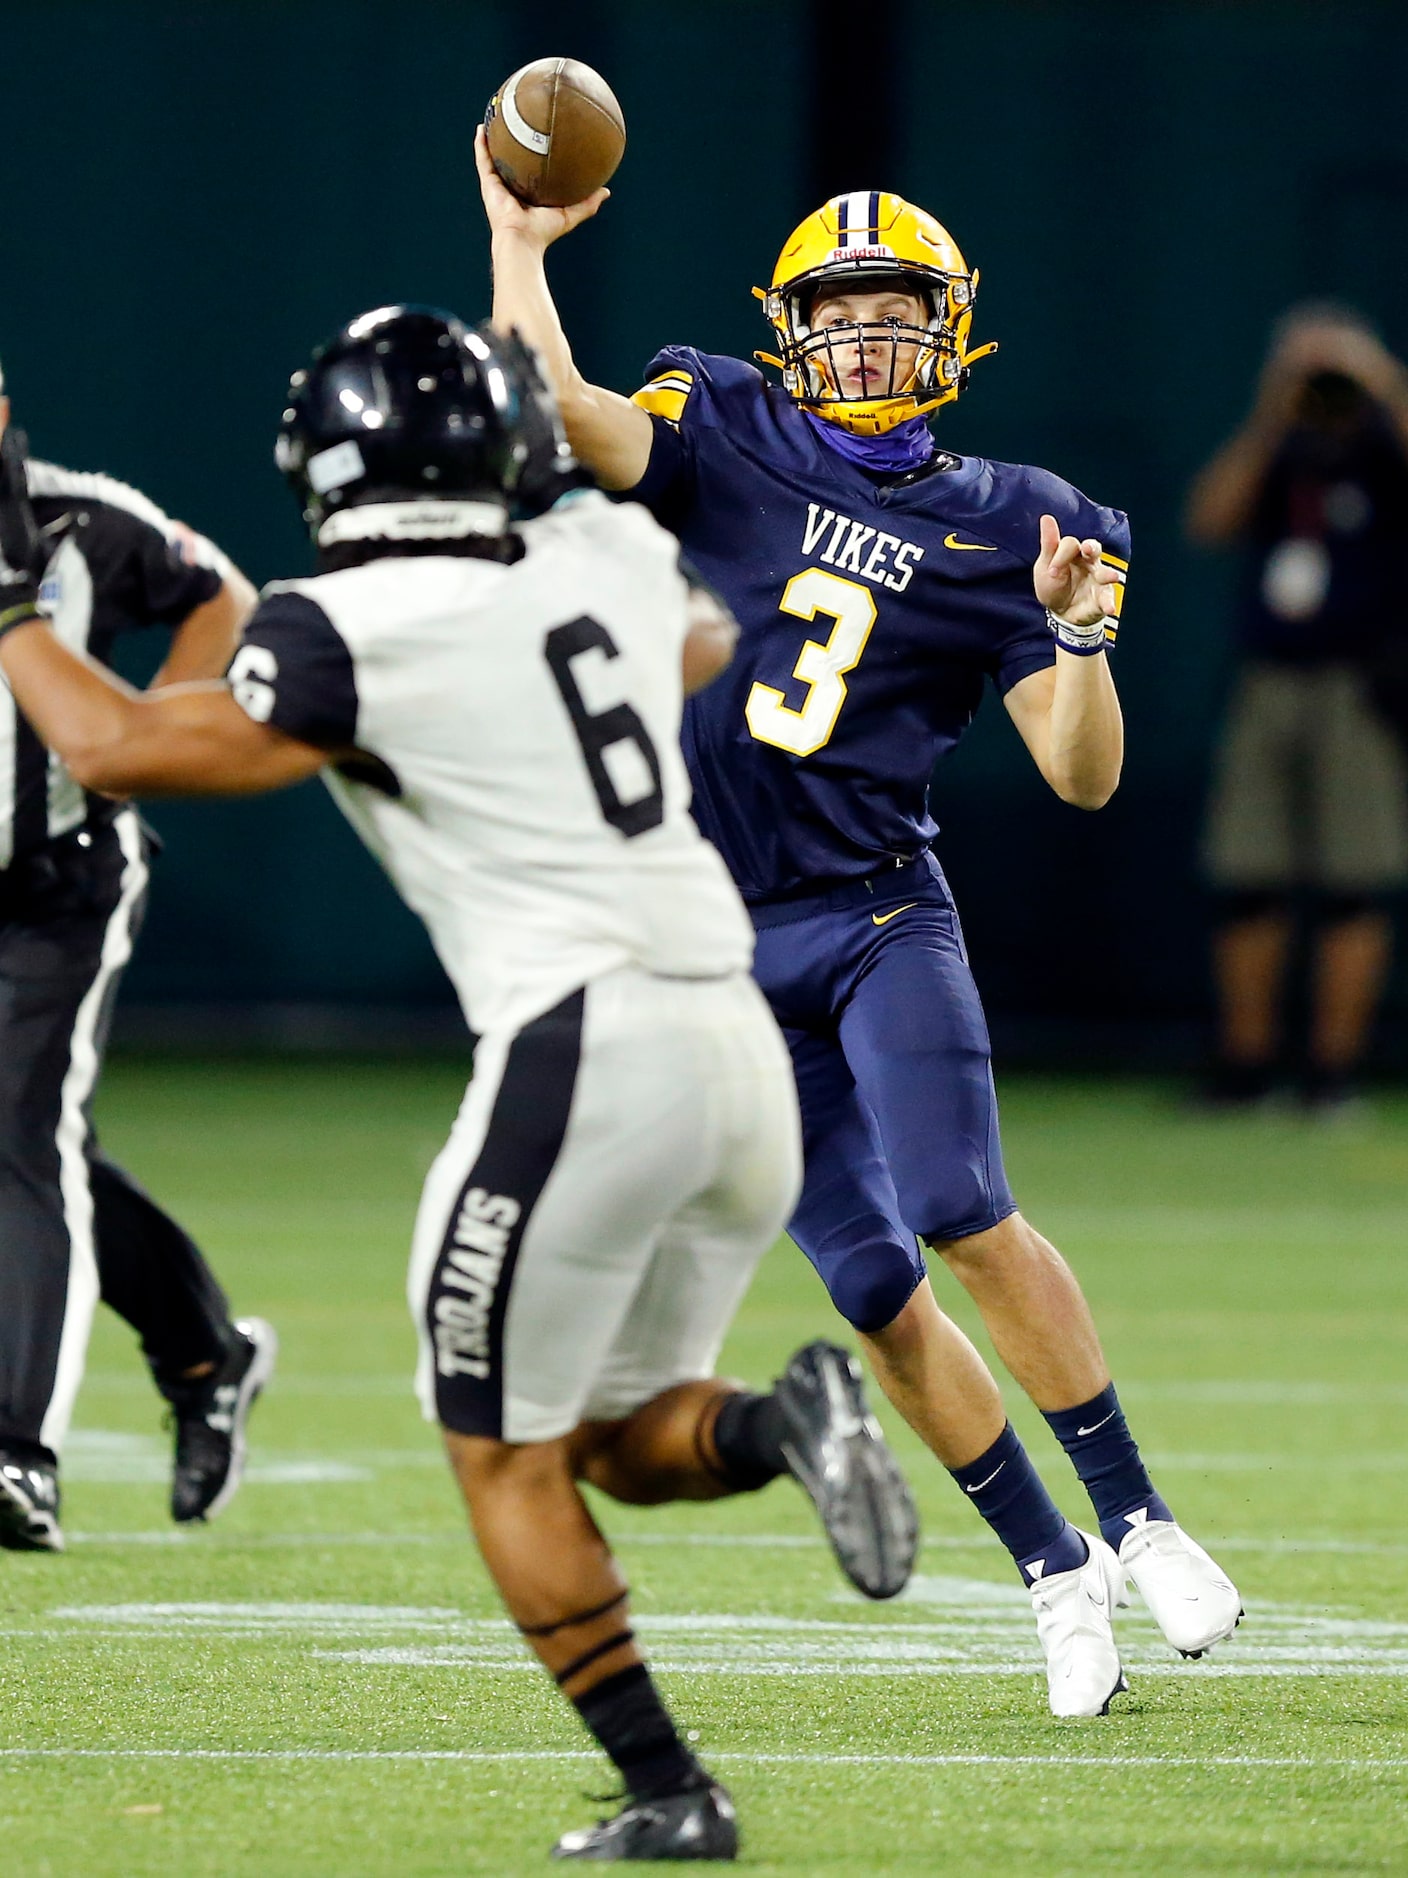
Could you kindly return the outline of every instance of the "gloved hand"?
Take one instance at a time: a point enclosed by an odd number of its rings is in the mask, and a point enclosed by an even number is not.
[[[45,559],[43,544],[28,495],[26,473],[27,446],[24,434],[10,425],[0,438],[0,636],[38,616],[38,590]]]

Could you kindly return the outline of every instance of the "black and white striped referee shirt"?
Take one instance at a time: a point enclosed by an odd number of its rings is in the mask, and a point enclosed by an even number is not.
[[[102,474],[73,472],[45,462],[28,463],[28,484],[36,520],[51,550],[41,587],[41,607],[66,645],[108,665],[117,634],[135,628],[178,625],[219,592],[230,566],[214,545],[173,523],[157,506],[133,488]],[[59,761],[45,749],[19,710],[0,674],[0,871],[31,856],[48,842],[86,823],[109,820],[119,805],[82,791]]]

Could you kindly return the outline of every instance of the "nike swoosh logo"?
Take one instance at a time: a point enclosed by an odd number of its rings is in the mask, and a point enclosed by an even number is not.
[[[972,551],[997,552],[996,548],[986,544],[959,541],[953,533],[949,533],[945,538],[943,544],[946,548],[957,551]]]
[[[876,913],[872,913],[872,921],[875,926],[882,926],[905,911],[913,909],[918,903],[908,903],[903,906],[883,915]]]
[[[1111,1421],[1119,1411],[1115,1409],[1099,1422],[1089,1427],[1078,1427],[1077,1436],[1082,1437],[1089,1435],[1097,1431]]]
[[[981,1482],[965,1488],[966,1492],[971,1495],[976,1494],[998,1477],[1007,1463],[1004,1460],[994,1472]]]

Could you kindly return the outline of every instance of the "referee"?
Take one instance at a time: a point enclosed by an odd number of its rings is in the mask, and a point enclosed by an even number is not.
[[[221,1509],[239,1483],[248,1408],[271,1372],[277,1340],[260,1319],[232,1321],[224,1295],[194,1242],[97,1144],[89,1114],[115,996],[145,910],[149,841],[131,806],[86,793],[39,743],[0,676],[0,1544],[10,1549],[60,1551],[58,1460],[83,1369],[93,1310],[99,1295],[137,1331],[157,1387],[172,1408],[176,1437],[171,1509],[176,1521],[200,1520]],[[107,477],[24,460],[0,374],[0,487],[26,477],[37,533],[19,547],[41,586],[41,603],[63,641],[106,664],[120,632],[154,625],[175,629],[159,685],[221,676],[256,596],[248,582],[214,546],[168,518],[139,492]]]

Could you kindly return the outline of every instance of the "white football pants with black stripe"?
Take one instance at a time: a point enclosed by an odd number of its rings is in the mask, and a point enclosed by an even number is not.
[[[99,1152],[89,1115],[116,992],[144,911],[148,880],[147,846],[136,813],[125,809],[110,826],[56,840],[30,862],[0,874],[0,1450],[52,1460],[61,1448],[81,1378],[95,1303],[100,1295],[137,1330],[159,1383],[226,1353],[229,1317],[226,1301],[194,1243],[128,1176]]]
[[[801,1186],[800,1128],[791,1062],[778,1027],[750,976],[671,980],[628,967],[597,979],[518,1032],[479,1038],[472,1080],[450,1139],[427,1177],[414,1237],[408,1294],[420,1336],[418,1392],[427,1417],[461,1433],[527,1443],[557,1438],[584,1420],[621,1419],[674,1383],[710,1376],[729,1323],[763,1254],[784,1230]]]

